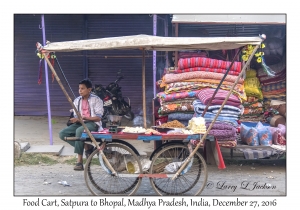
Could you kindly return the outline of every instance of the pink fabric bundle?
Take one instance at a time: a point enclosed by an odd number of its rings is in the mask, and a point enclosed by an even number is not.
[[[222,80],[222,79],[224,76],[224,74],[222,73],[208,72],[198,71],[194,71],[196,72],[188,72],[176,74],[166,74],[163,78],[163,83],[170,84],[168,83],[178,82],[186,80],[195,79],[209,79]],[[227,75],[224,81],[235,83],[235,82],[238,77],[238,76],[231,75]],[[239,79],[238,83],[241,84],[243,84],[243,79]]]
[[[215,91],[215,89],[209,88],[204,88],[206,89],[201,89],[197,95],[202,104],[207,105],[210,99],[213,95]],[[219,89],[217,93],[211,103],[211,105],[222,105],[222,104],[229,92],[225,90]],[[230,105],[233,106],[238,107],[242,104],[241,103],[238,97],[232,94],[231,94],[228,99],[226,103],[226,105]]]
[[[210,68],[225,69],[225,70],[230,67],[231,62],[230,61],[226,61],[208,58],[202,57],[193,57],[191,58],[183,58],[178,60],[178,67],[179,69],[183,69],[197,67],[205,67]],[[240,72],[241,70],[241,62],[234,62],[231,68],[229,69],[232,71]]]

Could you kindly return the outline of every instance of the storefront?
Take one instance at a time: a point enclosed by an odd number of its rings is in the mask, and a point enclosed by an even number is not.
[[[286,41],[286,15],[173,15],[173,36],[184,37],[240,37],[257,36],[261,34],[266,34],[267,38],[257,52],[251,63],[250,67],[244,76],[237,84],[228,102],[218,117],[214,132],[221,146],[229,148],[236,148],[241,144],[256,147],[267,147],[277,145],[285,145],[286,127],[286,67],[285,63]],[[215,51],[207,50],[173,52],[173,62],[165,71],[165,75],[157,82],[160,89],[157,94],[158,98],[155,102],[154,112],[156,116],[155,121],[156,125],[177,121],[186,127],[193,116],[204,116],[208,126],[215,116],[225,97],[247,59],[247,55],[254,49],[250,46],[242,49],[222,50]],[[266,158],[273,154],[267,151],[250,151],[243,150],[246,158]],[[231,61],[235,61],[220,87],[219,85]],[[204,111],[210,99],[210,107]],[[215,96],[214,93],[217,88],[220,88]]]

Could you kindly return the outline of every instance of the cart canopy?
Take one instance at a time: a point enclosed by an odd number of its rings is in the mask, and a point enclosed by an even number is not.
[[[192,50],[218,50],[235,49],[249,44],[254,45],[259,45],[262,40],[259,36],[257,37],[164,37],[148,35],[134,35],[132,36],[126,36],[92,39],[71,41],[59,42],[48,42],[43,48],[44,52],[66,52],[86,50],[109,50],[116,49],[125,50],[142,49],[146,50],[167,51]]]

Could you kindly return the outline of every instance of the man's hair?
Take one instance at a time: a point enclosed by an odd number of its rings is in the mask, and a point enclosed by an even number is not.
[[[82,80],[78,83],[80,84],[84,84],[87,88],[92,88],[92,83],[90,79],[87,78]]]

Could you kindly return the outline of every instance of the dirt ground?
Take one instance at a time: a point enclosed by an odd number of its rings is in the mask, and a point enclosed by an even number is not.
[[[286,196],[286,171],[284,166],[265,166],[255,165],[250,165],[227,165],[227,168],[223,170],[219,170],[216,166],[208,166],[208,180],[207,185],[201,195],[202,196],[243,196],[247,195],[258,196]],[[60,164],[57,164],[49,166],[44,165],[24,166],[15,167],[14,172],[14,195],[19,196],[27,196],[31,195],[40,196],[59,196],[63,195],[74,196],[87,196],[92,195],[85,183],[84,176],[84,172],[80,171],[74,171],[72,165]],[[156,195],[154,190],[152,189],[148,178],[143,178],[142,184],[136,194],[138,196],[142,195],[147,196],[151,196]],[[72,186],[64,186],[59,184],[58,181],[68,181],[66,182]],[[242,187],[247,185],[247,187]]]
[[[225,170],[219,170],[215,165],[208,165],[208,180],[207,185],[200,196],[242,196],[249,195],[256,196],[260,195],[267,196],[286,196],[286,166],[283,164],[278,164],[275,162],[271,164],[249,163],[242,164],[238,163],[227,164]],[[41,165],[22,166],[14,167],[14,196],[27,196],[31,195],[40,196],[76,196],[74,195],[87,196],[92,195],[89,191],[84,180],[84,175],[82,171],[74,171],[72,165],[59,163],[54,165]],[[32,145],[44,145],[49,144],[48,122],[47,117],[15,116],[14,121],[14,139],[20,142],[28,142]],[[64,127],[68,117],[53,117],[52,121],[53,137],[53,144],[69,146],[68,144],[60,140],[57,134],[60,129]],[[136,195],[143,195],[147,196],[156,195],[154,191],[151,187],[148,178],[144,178],[142,183]],[[142,151],[153,151],[153,144],[132,142]],[[66,181],[72,186],[64,186],[57,183],[60,181]],[[247,188],[243,187],[247,184]]]

